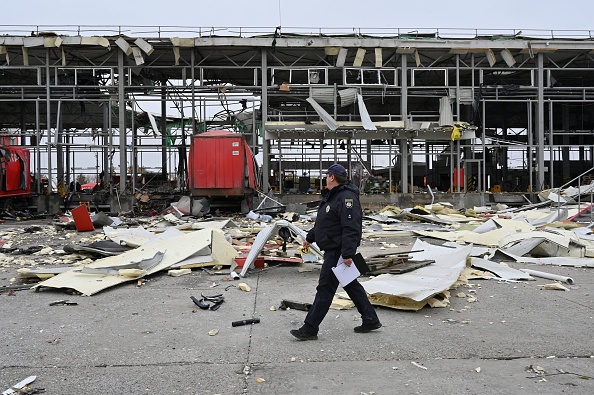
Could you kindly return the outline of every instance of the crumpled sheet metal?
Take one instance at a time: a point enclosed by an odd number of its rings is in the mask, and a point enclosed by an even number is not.
[[[168,268],[176,263],[185,259],[211,244],[213,230],[207,229],[205,230],[197,231],[177,237],[162,240],[152,243],[148,243],[138,248],[119,255],[105,258],[96,261],[89,265],[90,268],[117,268],[119,264],[123,267],[133,262],[137,262],[154,257],[160,251],[165,251],[162,260],[139,277],[111,276],[112,275],[101,276],[76,272],[74,269],[51,278],[36,285],[32,288],[43,287],[74,289],[84,295],[89,296],[107,288],[143,277]]]
[[[586,258],[564,257],[527,257],[519,256],[504,250],[498,249],[496,253],[500,258],[502,254],[517,262],[524,263],[538,264],[547,265],[559,266],[582,267],[594,267],[594,258]]]
[[[532,225],[536,227],[540,227],[559,221],[563,221],[567,219],[570,211],[566,208],[562,208],[558,210],[554,209],[551,209],[551,212],[544,216],[540,218],[527,218],[527,221]]]
[[[488,271],[505,280],[534,280],[534,278],[525,272],[515,269],[509,267],[499,263],[484,259],[474,257],[470,258],[472,266],[482,270]]]
[[[240,273],[240,277],[245,277],[248,270],[255,267],[254,262],[264,247],[267,241],[275,235],[281,227],[287,227],[300,237],[305,240],[307,233],[292,223],[285,220],[280,220],[271,225],[267,226],[259,232],[250,250]],[[323,257],[323,253],[319,249],[315,243],[310,244],[310,248],[319,255]],[[235,269],[232,265],[231,272]]]
[[[229,219],[222,220],[218,220],[206,221],[195,222],[191,224],[191,228],[194,229],[218,228],[220,229],[233,228],[238,228],[238,226],[233,220]]]
[[[511,246],[515,244],[526,240],[537,239],[543,240],[529,252],[534,256],[559,256],[581,258],[586,255],[586,246],[581,242],[579,238],[574,232],[561,229],[549,228],[543,229],[545,230],[522,233],[511,234],[500,240],[500,247]]]
[[[547,255],[558,255],[580,257],[584,256],[588,242],[580,238],[580,235],[573,231],[559,228],[548,227],[542,230],[538,230],[523,220],[490,219],[472,231],[467,230],[449,231],[439,231],[435,232],[427,231],[415,231],[415,234],[445,240],[452,242],[461,242],[470,243],[492,247],[508,248],[520,243],[524,243],[528,240],[533,240],[538,239],[537,245],[531,248],[535,248],[545,240],[549,244],[553,244],[562,248],[553,247],[553,251]],[[568,250],[565,253],[562,249]],[[542,248],[546,248],[543,244]],[[544,251],[544,255],[548,254]]]
[[[374,297],[374,294],[381,294],[404,299],[409,299],[413,302],[423,302],[424,306],[431,297],[449,289],[457,280],[466,265],[466,261],[472,249],[471,245],[455,248],[436,246],[417,239],[411,250],[421,250],[423,251],[410,254],[413,260],[434,260],[435,263],[408,273],[395,275],[389,274],[384,274],[362,283],[367,293]],[[398,308],[398,306],[387,306]]]
[[[557,244],[565,248],[568,248],[571,241],[571,239],[565,235],[558,234],[554,234],[549,232],[539,231],[534,231],[530,232],[524,232],[512,234],[509,234],[499,240],[499,247],[506,248],[504,247],[510,246],[520,241],[527,239],[539,238],[544,239]]]
[[[478,227],[473,231],[466,230],[442,232],[420,231],[415,231],[416,234],[454,242],[462,242],[494,247],[500,247],[500,241],[507,237],[511,237],[519,232],[530,232],[536,228],[524,221],[518,220],[497,219],[493,218]]]
[[[107,238],[118,244],[123,245],[127,245],[133,247],[137,247],[148,242],[156,236],[154,233],[147,230],[140,226],[136,228],[132,228],[128,229],[124,228],[113,228],[109,226],[104,226],[103,231]]]
[[[165,252],[157,251],[153,257],[148,257],[141,260],[137,262],[131,262],[126,265],[122,265],[118,264],[117,267],[97,268],[92,268],[89,266],[84,266],[80,269],[74,269],[75,272],[79,272],[85,274],[113,275],[118,275],[118,270],[127,269],[135,269],[141,271],[147,271],[158,264],[162,259],[165,253]]]

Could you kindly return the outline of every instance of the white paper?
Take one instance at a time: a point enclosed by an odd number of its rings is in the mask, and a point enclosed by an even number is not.
[[[342,287],[344,287],[360,276],[360,273],[356,266],[354,262],[348,267],[344,262],[342,256],[338,260],[337,266],[332,268],[333,271],[340,283]]]

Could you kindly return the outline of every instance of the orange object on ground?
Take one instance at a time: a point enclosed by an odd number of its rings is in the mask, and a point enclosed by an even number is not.
[[[264,268],[265,266],[265,258],[261,256],[257,257],[254,263],[255,268]],[[235,261],[237,265],[236,269],[242,268],[245,263],[247,257],[237,257],[236,256]]]
[[[87,206],[83,204],[71,210],[72,215],[76,226],[77,231],[81,232],[84,231],[90,231],[94,230],[94,228]]]

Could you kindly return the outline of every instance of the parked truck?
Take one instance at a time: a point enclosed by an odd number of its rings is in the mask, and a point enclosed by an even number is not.
[[[0,146],[0,206],[6,208],[15,200],[29,197],[31,193],[30,153],[28,149],[21,147],[13,146],[1,141]]]
[[[202,197],[208,199],[211,207],[229,207],[240,208],[245,212],[252,208],[253,199],[261,185],[258,167],[253,154],[246,139],[242,134],[221,130],[216,130],[194,135],[191,141],[188,162],[189,188],[192,197]],[[30,171],[30,152],[27,148],[9,145],[6,141],[0,140],[0,207],[9,207],[17,199],[27,198],[31,196],[32,178]]]
[[[191,141],[188,164],[189,184],[190,193],[192,197],[204,197],[209,199],[211,207],[222,206],[228,207],[241,205],[242,211],[252,207],[252,199],[260,185],[260,178],[256,161],[252,152],[244,136],[237,133],[221,130],[216,130],[194,135]]]

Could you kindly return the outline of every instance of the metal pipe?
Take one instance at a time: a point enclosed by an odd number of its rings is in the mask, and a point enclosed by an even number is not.
[[[559,275],[528,269],[521,269],[519,270],[523,272],[529,274],[533,276],[552,280],[564,282],[568,284],[573,285],[574,281],[571,277]]]

